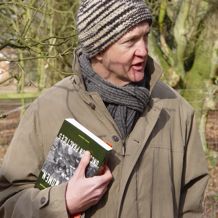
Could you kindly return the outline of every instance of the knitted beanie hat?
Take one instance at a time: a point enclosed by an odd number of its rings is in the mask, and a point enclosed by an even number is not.
[[[144,0],[81,0],[81,1],[77,16],[77,26],[78,36],[80,44],[81,49],[89,58],[93,57],[97,54],[102,51],[110,45],[114,43],[132,28],[138,24],[143,21],[147,21],[151,26],[152,20],[152,16],[150,11],[144,2]]]

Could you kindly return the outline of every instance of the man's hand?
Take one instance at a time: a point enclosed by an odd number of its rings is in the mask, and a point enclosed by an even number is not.
[[[112,179],[112,175],[108,167],[106,167],[106,168],[103,175],[86,178],[85,175],[86,168],[88,165],[91,157],[90,152],[86,151],[80,162],[80,163],[73,176],[69,181],[67,186],[66,193],[66,204],[68,211],[70,215],[76,214],[80,212],[84,211],[90,207],[98,203],[98,202],[102,197],[107,190],[108,185]]]

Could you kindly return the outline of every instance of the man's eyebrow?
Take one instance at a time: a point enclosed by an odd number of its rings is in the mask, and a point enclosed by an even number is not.
[[[124,39],[135,38],[141,36],[141,34],[139,34],[129,33],[128,35],[124,36]],[[144,35],[146,35],[150,34],[150,29],[149,31],[144,33]]]

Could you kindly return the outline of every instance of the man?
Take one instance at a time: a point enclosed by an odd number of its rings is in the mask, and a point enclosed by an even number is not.
[[[4,218],[12,217],[17,218],[44,217],[48,218],[72,216],[79,213],[87,217],[131,218],[140,217],[164,218],[183,217],[201,217],[202,210],[201,203],[207,180],[207,167],[194,120],[194,112],[187,102],[174,91],[160,81],[161,71],[148,54],[148,36],[151,27],[152,17],[150,12],[143,0],[83,0],[80,6],[77,18],[77,24],[80,47],[74,62],[73,76],[65,79],[54,86],[37,99],[26,112],[16,132],[3,163],[0,180],[0,216]],[[64,119],[69,117],[73,117],[102,139],[113,145],[113,152],[109,158],[108,165],[103,175],[90,178],[85,178],[85,171],[90,159],[89,151],[85,153],[73,177],[66,183],[40,191],[34,188],[34,184],[51,145]]]

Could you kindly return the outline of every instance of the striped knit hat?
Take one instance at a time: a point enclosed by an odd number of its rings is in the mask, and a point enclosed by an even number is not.
[[[150,11],[146,5],[145,6],[144,0],[82,0],[78,11],[77,18],[77,24],[78,36],[80,44],[82,50],[89,58],[93,57],[97,54],[102,51],[110,45],[114,43],[133,27],[143,21],[147,21],[151,26],[152,20],[152,16]]]

